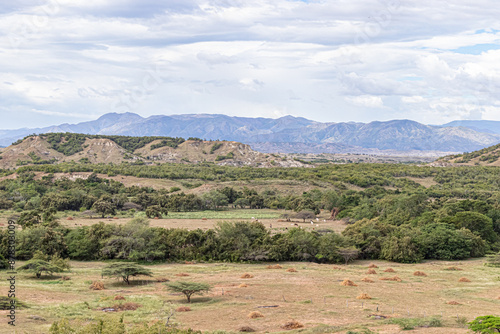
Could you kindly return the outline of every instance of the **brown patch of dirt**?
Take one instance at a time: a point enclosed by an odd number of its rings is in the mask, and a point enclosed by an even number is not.
[[[297,329],[305,327],[304,326],[304,325],[297,321],[293,320],[291,321],[290,321],[281,326],[282,329],[289,330]]]
[[[362,293],[355,298],[359,299],[372,299],[372,297],[365,293]]]
[[[396,271],[392,268],[388,268],[383,271],[386,272],[395,273]]]
[[[370,269],[365,273],[368,274],[377,274],[377,273],[374,269]]]
[[[395,281],[399,282],[403,281],[397,276],[393,276],[395,277],[383,277],[378,280],[389,281]]]
[[[424,272],[420,271],[416,271],[412,274],[415,276],[427,277],[426,276],[428,275]]]
[[[245,279],[253,278],[254,276],[248,273],[244,273],[241,277],[240,275],[240,278]]]
[[[252,312],[248,314],[248,318],[252,319],[264,317],[264,316],[261,312],[257,311],[252,311]]]
[[[344,281],[340,283],[340,285],[345,286],[357,286],[353,281],[346,279]]]
[[[293,268],[289,268],[285,271],[288,272],[297,272],[297,270]]]
[[[457,281],[462,282],[471,282],[471,280],[465,277],[462,277]]]
[[[175,310],[178,312],[187,312],[191,311],[191,308],[186,306],[183,306],[179,307]]]

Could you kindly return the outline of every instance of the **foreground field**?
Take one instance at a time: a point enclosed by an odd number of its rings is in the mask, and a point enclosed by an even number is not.
[[[101,278],[101,268],[107,263],[101,262],[71,262],[72,272],[65,274],[70,280],[60,280],[59,276],[37,279],[25,274],[18,275],[16,290],[19,299],[28,303],[30,308],[18,311],[16,333],[47,333],[52,322],[63,318],[84,320],[124,316],[124,323],[151,322],[159,319],[163,322],[170,311],[181,306],[187,306],[184,296],[170,293],[162,283],[156,281],[160,278],[208,283],[214,286],[208,295],[193,297],[189,312],[176,312],[173,318],[179,326],[207,331],[219,330],[236,331],[243,326],[248,326],[259,332],[278,332],[283,330],[280,326],[293,319],[304,325],[305,333],[344,333],[367,328],[380,333],[398,333],[402,330],[395,322],[400,318],[429,318],[434,315],[441,320],[443,327],[427,328],[415,328],[414,333],[467,333],[460,321],[470,321],[477,316],[489,314],[499,315],[500,305],[500,270],[483,266],[483,258],[461,262],[441,262],[435,261],[419,264],[407,265],[378,261],[359,261],[347,266],[324,265],[312,263],[282,263],[280,269],[267,269],[267,264],[229,264],[225,263],[167,264],[148,266],[154,273],[154,277],[145,279],[135,278],[131,286],[110,278]],[[134,311],[114,312],[106,313],[98,309],[125,302],[133,302],[143,305]],[[3,320],[0,324],[0,333],[13,333],[5,317],[6,311],[1,311]],[[105,290],[94,291],[89,289],[91,282],[96,280],[104,282]],[[6,296],[8,289],[7,280],[2,280],[0,284],[1,294]],[[265,317],[250,319],[248,314],[254,311],[260,311]],[[380,280],[381,277],[400,277],[402,282]],[[339,284],[346,279],[353,281],[356,286],[343,286]],[[366,274],[371,263],[376,264],[375,274]],[[355,298],[364,292],[373,298],[362,300]],[[414,276],[415,271],[423,271],[428,276]],[[471,282],[458,282],[461,277],[467,277]],[[240,278],[245,273],[252,274],[253,278]],[[363,282],[362,278],[370,278],[374,283]],[[113,300],[118,295],[123,296],[126,300]],[[383,272],[390,267],[396,272]],[[447,270],[452,266],[463,270]],[[288,268],[294,268],[297,272],[287,272]],[[278,306],[266,308],[261,306]]]

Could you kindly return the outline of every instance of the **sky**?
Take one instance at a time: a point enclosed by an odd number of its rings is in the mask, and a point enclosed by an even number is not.
[[[495,0],[293,0],[36,0],[0,1],[0,130],[88,121],[110,112],[133,112],[141,116],[204,113],[251,117],[278,117],[289,115],[325,122],[368,122],[376,120],[410,119],[427,124],[441,124],[454,120],[475,119],[500,120],[500,7]]]

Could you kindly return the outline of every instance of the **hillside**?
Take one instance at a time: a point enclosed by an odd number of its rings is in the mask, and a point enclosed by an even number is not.
[[[231,141],[206,141],[195,138],[188,139],[167,137],[141,137],[89,135],[66,133],[51,133],[47,134],[29,136],[3,149],[0,154],[0,168],[13,168],[24,165],[35,164],[50,164],[73,161],[83,163],[110,163],[119,164],[125,162],[136,164],[179,163],[196,164],[206,162],[229,166],[294,167],[304,166],[301,162],[286,158],[265,154],[252,150],[249,145]]]
[[[498,144],[493,146],[476,151],[468,153],[447,156],[442,158],[437,161],[442,162],[455,164],[460,165],[470,165],[493,166],[500,166],[500,144]]]
[[[38,133],[69,132],[99,135],[142,136],[195,137],[211,140],[223,140],[239,142],[251,145],[255,148],[263,149],[267,152],[311,153],[311,147],[318,153],[349,153],[388,154],[382,151],[416,152],[432,151],[449,153],[469,152],[500,143],[500,134],[492,130],[495,126],[495,122],[476,124],[476,127],[458,126],[450,123],[450,126],[431,126],[408,120],[395,120],[383,122],[358,123],[350,122],[318,122],[298,117],[287,116],[276,119],[266,118],[232,117],[226,115],[208,114],[174,115],[160,115],[144,118],[134,113],[108,113],[96,120],[77,124],[65,124],[36,129],[0,130],[0,145],[7,146],[17,139],[29,134]]]

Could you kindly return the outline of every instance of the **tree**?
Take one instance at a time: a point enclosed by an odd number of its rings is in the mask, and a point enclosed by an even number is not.
[[[347,247],[343,248],[340,248],[338,251],[339,255],[344,259],[346,265],[347,265],[349,261],[356,259],[359,255],[359,250],[353,247]]]
[[[309,211],[301,211],[294,215],[294,218],[303,219],[304,223],[306,219],[314,219],[316,217],[314,213]]]
[[[166,285],[169,290],[173,292],[179,293],[183,293],[186,297],[189,304],[191,301],[191,296],[194,294],[201,294],[210,290],[210,285],[205,283],[189,282],[178,281],[178,282],[167,283]]]
[[[34,273],[38,279],[39,278],[40,278],[42,273],[45,272],[49,275],[52,275],[52,273],[57,272],[63,272],[64,270],[65,269],[53,263],[40,259],[35,258],[30,260],[27,263],[17,269],[22,270],[23,270]]]
[[[167,215],[168,213],[168,211],[164,208],[158,205],[151,205],[153,206],[150,206],[146,209],[145,213],[148,218],[153,218],[157,217],[158,218],[162,218],[162,215]]]
[[[152,277],[152,271],[139,265],[135,263],[124,263],[120,262],[118,263],[112,263],[108,265],[102,269],[102,275],[105,276],[122,278],[125,283],[130,284],[129,280],[130,276],[147,276]]]
[[[487,316],[482,316],[478,317],[469,323],[469,329],[477,333],[485,334],[494,333],[500,333],[500,317],[489,315],[485,315]]]
[[[96,212],[101,214],[103,219],[104,218],[106,214],[114,215],[115,213],[116,207],[112,202],[101,199],[100,199],[93,204],[92,209]]]

